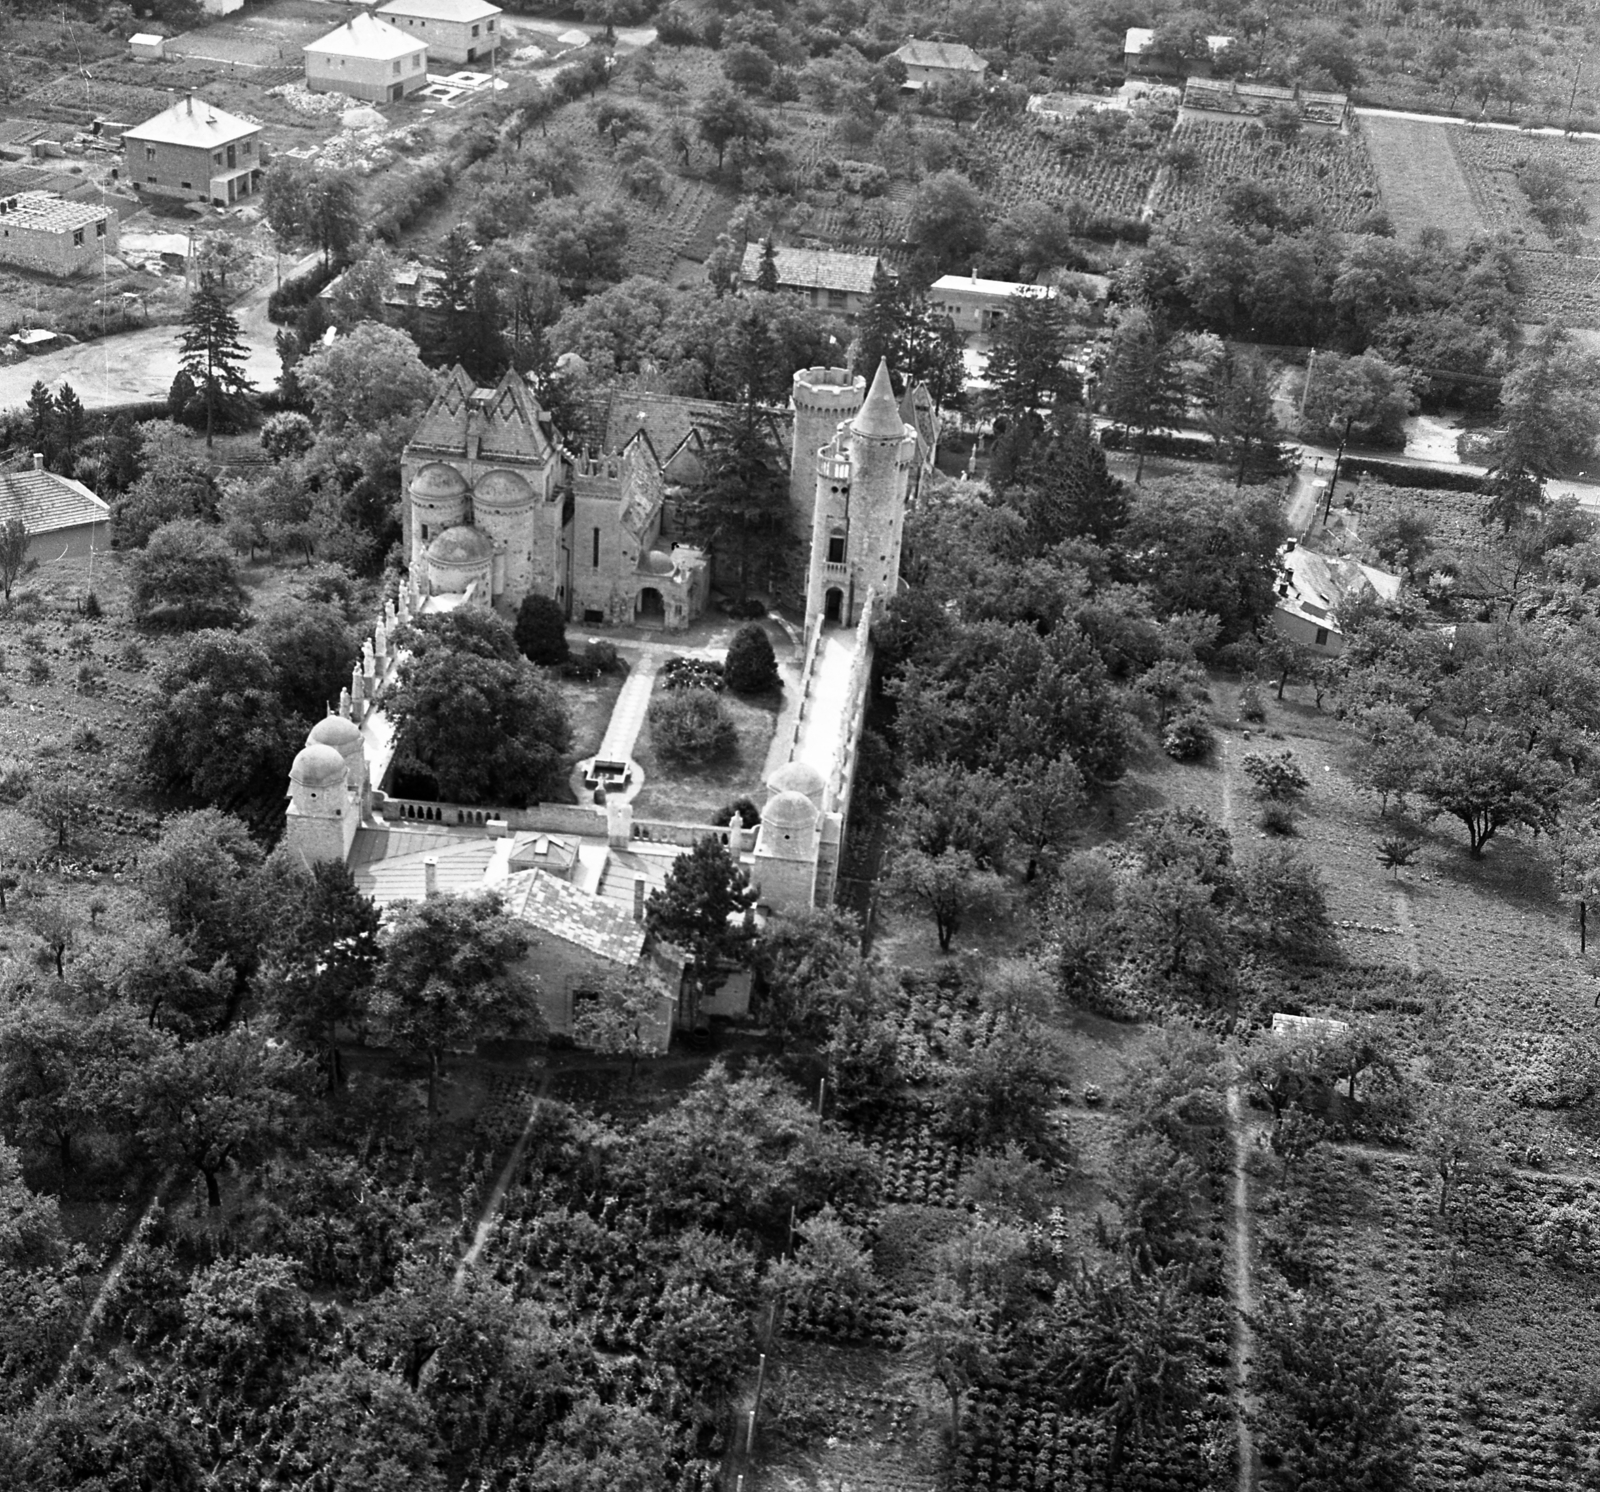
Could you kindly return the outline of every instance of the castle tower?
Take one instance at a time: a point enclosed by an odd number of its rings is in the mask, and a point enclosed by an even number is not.
[[[339,752],[346,766],[347,798],[357,824],[366,817],[370,808],[370,784],[361,731],[352,721],[337,714],[332,714],[315,724],[308,736],[307,745],[326,745]]]
[[[314,741],[307,744],[296,757],[290,769],[289,804],[285,834],[287,846],[307,865],[326,860],[346,860],[359,822],[349,794],[348,773],[345,757],[333,746]]]
[[[853,417],[860,408],[866,391],[866,381],[840,368],[809,367],[793,374],[792,399],[794,417],[790,483],[791,506],[797,535],[811,534],[817,492],[816,453],[830,442],[839,424]]]
[[[815,899],[821,814],[815,804],[803,793],[791,790],[778,792],[763,808],[754,855],[753,879],[759,887],[761,903],[779,911],[797,911],[812,908]]]
[[[902,529],[909,486],[917,458],[917,431],[903,421],[885,362],[880,362],[870,390],[849,424],[837,427],[831,443],[818,453],[814,470],[816,492],[807,594],[807,619],[855,626],[870,590],[885,600],[898,585]]]

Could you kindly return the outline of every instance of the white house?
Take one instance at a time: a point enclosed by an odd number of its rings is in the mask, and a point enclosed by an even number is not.
[[[987,71],[987,62],[965,44],[928,41],[912,39],[890,54],[905,66],[907,75],[905,88],[919,91],[924,88],[937,87],[961,80],[981,81]]]
[[[377,15],[391,25],[425,44],[430,65],[445,62],[470,64],[491,58],[499,44],[501,9],[485,0],[391,0],[377,9]]]
[[[1290,540],[1279,554],[1278,598],[1273,617],[1274,629],[1292,640],[1331,656],[1341,653],[1345,641],[1337,626],[1336,612],[1341,605],[1368,590],[1384,601],[1392,600],[1400,589],[1400,577],[1345,557],[1324,555],[1307,549]]]
[[[970,275],[944,275],[934,282],[929,291],[929,302],[934,310],[949,316],[956,330],[964,334],[987,334],[1007,316],[1014,297],[1020,295],[1035,299],[1054,298],[1058,295],[1057,287],[981,278],[974,273]]]
[[[307,89],[318,92],[337,92],[374,103],[397,101],[427,84],[427,44],[366,12],[359,12],[326,36],[304,47]]]

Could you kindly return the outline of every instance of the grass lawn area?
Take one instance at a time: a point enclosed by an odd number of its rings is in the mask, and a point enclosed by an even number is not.
[[[762,774],[781,708],[781,696],[749,701],[726,692],[720,697],[737,730],[737,747],[731,755],[718,761],[681,766],[664,763],[654,748],[648,718],[640,732],[632,755],[644,774],[644,785],[633,804],[635,816],[671,822],[706,823],[716,810],[743,795],[759,800],[762,788]]]
[[[620,671],[587,683],[561,678],[555,669],[547,670],[565,705],[572,732],[572,748],[566,760],[568,769],[599,751],[618,696],[626,679],[626,672]]]

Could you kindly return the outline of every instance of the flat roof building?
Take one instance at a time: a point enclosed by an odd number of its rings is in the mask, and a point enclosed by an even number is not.
[[[359,12],[327,35],[304,47],[306,88],[318,92],[337,92],[373,103],[394,102],[427,84],[427,43],[366,12]]]
[[[1054,298],[1058,295],[1057,287],[981,278],[974,275],[945,275],[934,282],[929,291],[929,302],[935,310],[949,316],[956,330],[961,333],[986,334],[1003,320],[1014,297],[1020,295],[1032,298]]]
[[[0,198],[0,261],[58,276],[68,276],[100,267],[105,254],[116,252],[118,241],[118,217],[104,205],[66,200],[49,193],[27,192]]]
[[[378,8],[377,14],[381,19],[426,45],[429,65],[446,61],[462,64],[470,64],[491,58],[499,44],[501,8],[484,0],[392,0]]]
[[[192,93],[147,121],[123,132],[125,174],[137,192],[204,200],[224,206],[258,194],[264,160],[259,138],[262,126],[219,109]]]

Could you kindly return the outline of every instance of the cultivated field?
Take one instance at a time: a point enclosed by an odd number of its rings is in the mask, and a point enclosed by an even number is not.
[[[1377,116],[1362,116],[1361,127],[1368,144],[1385,208],[1399,237],[1410,240],[1423,228],[1437,228],[1459,242],[1485,230],[1486,222],[1452,146],[1452,138],[1461,132],[1453,126]]]

